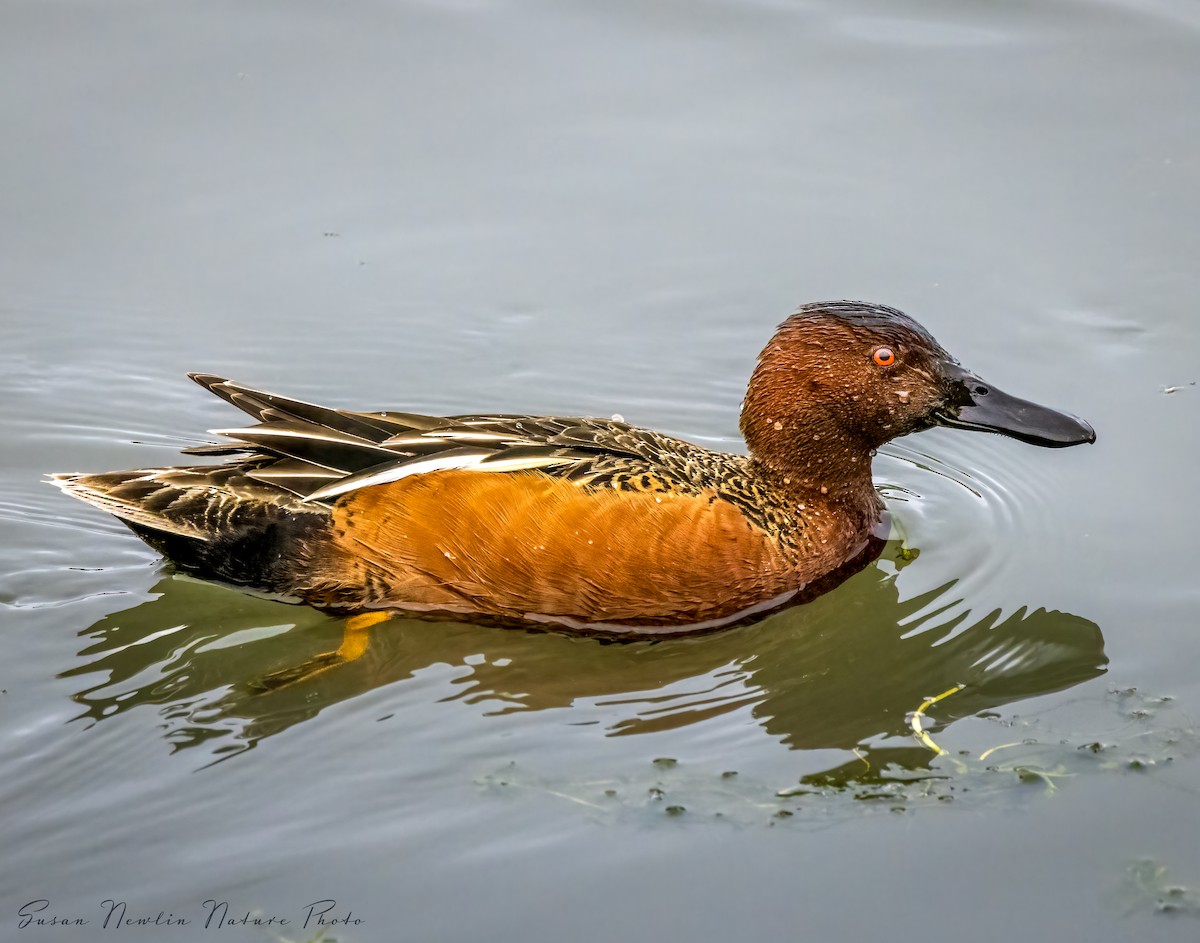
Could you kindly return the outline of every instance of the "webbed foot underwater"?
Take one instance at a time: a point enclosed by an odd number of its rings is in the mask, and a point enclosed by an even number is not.
[[[749,455],[721,453],[618,421],[502,414],[434,417],[394,411],[356,412],[314,406],[199,373],[191,378],[256,420],[246,428],[217,431],[230,442],[187,449],[185,454],[222,456],[222,464],[52,476],[65,492],[110,512],[180,568],[200,576],[296,597],[316,607],[351,612],[394,610],[624,634],[683,633],[730,625],[801,599],[868,555],[884,507],[871,481],[874,450],[891,439],[938,425],[994,432],[1039,446],[1063,447],[1096,441],[1091,426],[1076,417],[1007,395],[964,369],[915,321],[891,307],[842,301],[806,305],[784,322],[758,358],[739,420]]]

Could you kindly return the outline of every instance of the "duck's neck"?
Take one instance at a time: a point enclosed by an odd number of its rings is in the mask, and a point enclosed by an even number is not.
[[[870,453],[845,457],[841,463],[828,456],[814,456],[811,464],[771,461],[752,447],[751,463],[760,478],[770,483],[772,490],[788,504],[795,504],[802,508],[824,507],[844,520],[853,531],[869,531],[881,518],[884,506],[873,484]]]
[[[856,433],[844,415],[823,399],[821,387],[793,366],[770,359],[767,349],[751,379],[739,423],[752,458],[762,474],[788,493],[839,506],[850,516],[872,521],[877,520],[883,507],[873,487],[871,464],[874,446]]]

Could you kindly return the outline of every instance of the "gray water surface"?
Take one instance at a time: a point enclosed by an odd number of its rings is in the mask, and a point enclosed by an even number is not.
[[[1193,939],[1200,930],[1200,678],[1192,514],[1200,449],[1200,14],[1191,2],[541,2],[7,2],[0,11],[0,353],[0,767],[0,938],[310,941],[307,905],[329,898],[338,941],[848,940]],[[257,681],[339,643],[338,619],[176,575],[120,524],[46,486],[45,473],[162,465],[238,415],[182,377],[196,369],[337,407],[610,415],[737,451],[737,411],[754,358],[778,322],[801,302],[842,296],[893,303],[918,318],[967,365],[1006,391],[1084,415],[1100,433],[1097,446],[1052,452],[993,437],[939,429],[892,443],[874,465],[895,524],[882,558],[831,594],[755,625],[700,638],[626,644],[451,623],[388,622],[360,661],[266,694]],[[289,925],[203,927],[219,903]],[[190,922],[104,929],[105,899],[126,903],[126,918]],[[20,926],[22,908],[41,898],[43,918],[86,919],[84,926]]]

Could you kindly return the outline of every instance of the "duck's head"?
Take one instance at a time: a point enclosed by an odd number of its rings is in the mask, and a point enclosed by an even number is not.
[[[917,322],[894,308],[861,302],[841,301],[807,304],[782,324],[762,353],[749,385],[740,423],[753,456],[781,469],[810,470],[815,477],[835,477],[863,467],[873,450],[893,438],[939,425],[997,433],[1043,447],[1063,447],[1096,441],[1093,427],[1077,417],[1008,395],[964,368]]]

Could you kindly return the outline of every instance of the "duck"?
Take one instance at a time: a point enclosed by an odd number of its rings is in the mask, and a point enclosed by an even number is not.
[[[218,462],[101,473],[54,474],[50,480],[67,494],[107,511],[183,572],[371,621],[396,614],[564,629],[585,634],[648,635],[700,632],[742,623],[827,590],[877,555],[886,513],[872,478],[872,458],[885,442],[937,426],[996,433],[1034,446],[1056,448],[1096,442],[1093,426],[1073,415],[1006,394],[959,364],[918,322],[895,308],[858,300],[805,304],[783,322],[757,358],[739,417],[746,453],[721,452],[614,419],[508,414],[433,416],[395,410],[357,411],[324,407],[270,393],[211,374],[190,374],[190,379],[253,418],[251,425],[209,431],[221,439],[182,452]]]

